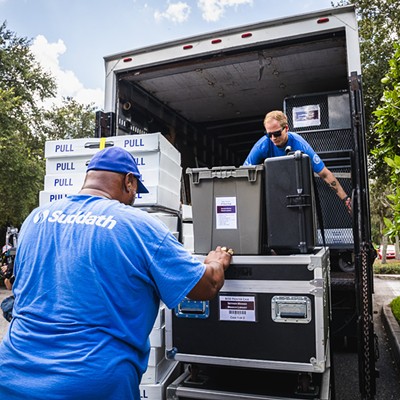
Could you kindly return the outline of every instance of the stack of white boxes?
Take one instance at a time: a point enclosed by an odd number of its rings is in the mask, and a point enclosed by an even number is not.
[[[192,205],[186,205],[182,204],[181,208],[182,222],[182,242],[184,247],[189,251],[193,253],[194,251],[194,237],[193,226]]]
[[[180,373],[178,363],[177,361],[169,360],[165,358],[165,305],[161,304],[158,315],[149,338],[151,347],[150,352],[147,370],[143,375],[139,388],[140,390],[140,396],[143,399],[158,400],[164,400],[166,388],[172,381],[178,377]]]
[[[77,139],[53,141],[47,141],[45,146],[46,168],[45,184],[44,191],[40,192],[39,204],[41,205],[64,197],[69,194],[78,193],[83,183],[87,166],[92,156],[103,147],[119,146],[134,154],[139,170],[142,175],[142,182],[150,192],[146,194],[138,194],[135,203],[136,207],[158,206],[173,210],[180,211],[181,161],[179,152],[160,132],[151,134],[118,136],[105,138]]]
[[[77,139],[53,141],[46,142],[45,152],[46,162],[46,173],[44,185],[44,190],[40,192],[39,203],[41,205],[60,199],[70,194],[78,193],[84,181],[87,166],[92,156],[102,148],[116,146],[126,149],[135,157],[144,184],[149,191],[149,194],[138,194],[134,206],[144,209],[164,223],[173,234],[178,237],[178,215],[180,211],[181,161],[179,152],[160,132],[143,135],[132,135],[103,138]],[[165,388],[179,375],[178,361],[166,360],[165,355],[165,305],[161,304],[158,315],[150,335],[150,342],[151,348],[147,371],[143,375],[140,387],[140,397],[152,400],[165,400]]]

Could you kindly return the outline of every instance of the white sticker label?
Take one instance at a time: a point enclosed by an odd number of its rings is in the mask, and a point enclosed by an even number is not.
[[[292,111],[293,123],[293,127],[295,128],[313,126],[317,126],[321,125],[320,114],[320,105],[308,105],[306,106],[298,107],[294,107]]]
[[[216,215],[216,229],[237,229],[237,210],[236,197],[218,197],[215,199]]]
[[[235,296],[219,295],[219,301],[220,321],[237,321],[256,322],[256,311],[255,296]]]

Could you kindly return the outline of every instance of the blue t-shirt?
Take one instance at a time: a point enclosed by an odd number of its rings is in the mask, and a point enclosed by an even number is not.
[[[255,165],[262,164],[266,158],[282,156],[286,155],[285,148],[289,145],[293,151],[299,150],[308,155],[310,159],[314,173],[320,173],[325,166],[323,162],[309,144],[298,133],[288,132],[288,140],[284,148],[280,148],[273,144],[269,137],[265,135],[256,142],[246,159],[243,165]]]
[[[74,195],[34,210],[21,227],[15,265],[15,282],[13,288],[16,297],[11,325],[0,347],[0,399],[7,399],[120,400],[139,399],[138,384],[147,366],[149,351],[149,335],[154,324],[161,300],[170,308],[175,307],[191,290],[204,274],[205,266],[187,252],[162,223],[139,209],[124,205],[117,201],[89,195]]]

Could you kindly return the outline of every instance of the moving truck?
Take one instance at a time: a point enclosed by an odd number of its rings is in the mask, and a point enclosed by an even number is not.
[[[329,249],[329,279],[332,316],[329,329],[333,352],[337,342],[344,341],[358,349],[359,367],[359,386],[363,399],[374,398],[376,341],[373,324],[372,294],[373,290],[372,267],[375,255],[371,242],[366,145],[359,43],[356,15],[353,6],[346,6],[236,27],[119,53],[105,57],[106,86],[104,111],[96,114],[96,137],[107,137],[161,132],[180,152],[183,171],[189,168],[208,168],[228,166],[240,167],[255,142],[264,135],[263,120],[266,113],[272,110],[284,110],[288,116],[290,130],[301,134],[318,153],[328,167],[336,176],[352,199],[352,216],[348,213],[341,200],[316,176],[315,183],[322,212],[318,222],[318,246]],[[181,200],[183,204],[192,204],[189,175],[182,173]]]

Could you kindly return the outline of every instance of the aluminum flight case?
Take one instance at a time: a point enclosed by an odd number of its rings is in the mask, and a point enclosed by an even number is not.
[[[168,310],[166,314],[166,353],[168,358],[190,363],[217,365],[276,370],[312,372],[322,373],[326,369],[330,313],[329,270],[329,250],[324,248],[315,248],[314,253],[273,256],[233,256],[231,265],[225,273],[225,283],[217,297],[210,301],[193,301],[186,299],[174,310]],[[204,260],[204,256],[198,256],[199,260]]]

